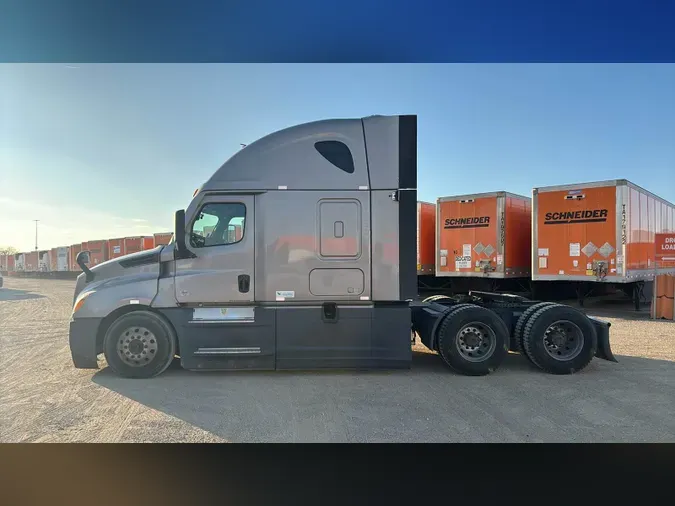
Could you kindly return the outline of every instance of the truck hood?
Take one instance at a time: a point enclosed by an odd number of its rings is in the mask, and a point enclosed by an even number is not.
[[[86,282],[86,277],[84,273],[80,274],[77,279],[73,302],[75,301],[80,293],[85,289],[97,289],[109,283],[123,283],[130,282],[139,275],[147,276],[149,274],[154,274],[159,278],[159,268],[161,251],[166,246],[157,246],[156,248],[126,255],[113,259],[107,261],[89,268],[94,275],[94,280],[89,283]]]

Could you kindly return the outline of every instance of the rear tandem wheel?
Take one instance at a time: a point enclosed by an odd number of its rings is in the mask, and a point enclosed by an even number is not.
[[[507,327],[500,317],[491,310],[476,305],[468,304],[457,308],[447,314],[443,320],[438,331],[438,352],[445,363],[452,369],[462,374],[474,376],[486,375],[497,369],[508,352],[509,334]]]
[[[530,360],[523,348],[523,332],[527,323],[530,319],[539,309],[558,304],[551,302],[540,302],[529,307],[521,314],[516,323],[513,334],[513,339],[516,345],[518,352],[529,360]]]
[[[597,348],[597,333],[593,324],[581,311],[571,307],[554,304],[538,309],[528,320],[523,331],[522,342],[525,353],[534,365],[547,372],[554,374],[571,374],[584,368],[589,364],[595,355]]]

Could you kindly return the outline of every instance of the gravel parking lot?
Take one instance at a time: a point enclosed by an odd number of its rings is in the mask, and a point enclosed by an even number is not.
[[[551,376],[532,368],[524,358],[512,353],[497,372],[487,377],[465,377],[450,373],[434,353],[417,345],[411,371],[364,372],[278,372],[196,373],[184,371],[176,363],[164,375],[148,381],[118,379],[102,364],[101,371],[77,370],[72,365],[68,343],[68,329],[74,281],[5,278],[5,288],[0,289],[0,442],[460,442],[675,442],[675,323],[649,320],[621,308],[589,309],[589,313],[611,320],[611,343],[619,364],[595,359],[585,371],[571,376]]]

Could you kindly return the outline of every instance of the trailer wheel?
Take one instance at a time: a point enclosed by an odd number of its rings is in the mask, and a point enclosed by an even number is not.
[[[103,345],[105,357],[111,369],[120,376],[130,378],[150,378],[158,375],[165,371],[173,360],[176,350],[176,337],[172,328],[158,315],[150,311],[138,310],[121,316],[111,324],[105,335]]]
[[[594,357],[597,349],[597,334],[593,323],[581,312],[571,307],[555,304],[538,309],[525,324],[522,340],[524,351],[527,356],[536,366],[545,371],[554,374],[571,374],[586,367]]]
[[[433,295],[428,297],[423,300],[424,303],[434,302],[438,300],[445,299],[450,299],[450,297],[445,295]]]
[[[452,369],[464,375],[478,376],[488,374],[497,369],[508,352],[509,333],[505,324],[497,314],[483,307],[472,305],[467,305],[448,314],[442,322],[438,332],[438,350],[444,362]]]
[[[526,309],[518,319],[515,326],[513,334],[513,340],[517,351],[529,359],[523,348],[523,332],[527,323],[534,313],[544,307],[555,305],[557,303],[547,302],[540,302],[542,303],[535,304]]]

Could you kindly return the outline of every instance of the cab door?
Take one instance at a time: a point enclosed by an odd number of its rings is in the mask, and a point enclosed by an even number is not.
[[[228,196],[208,196],[202,200],[193,216],[186,217],[186,245],[193,258],[184,258],[176,260],[175,279],[175,295],[179,304],[212,306],[250,303],[254,301],[254,258],[255,238],[254,195]]]

